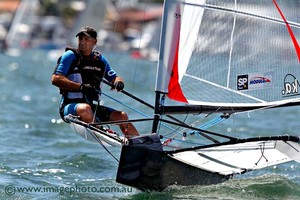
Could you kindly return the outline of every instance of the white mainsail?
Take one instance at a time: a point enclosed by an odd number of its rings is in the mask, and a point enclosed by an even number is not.
[[[271,106],[300,101],[299,81],[300,75],[300,65],[298,57],[299,51],[297,40],[300,36],[300,27],[298,14],[295,7],[300,7],[300,1],[237,1],[233,0],[223,1],[187,0],[169,0],[165,2],[159,60],[157,74],[156,91],[168,94],[171,99],[189,104],[223,106]]]
[[[164,12],[161,36],[160,51],[157,73],[156,90],[159,94],[166,94],[170,99],[190,105],[178,106],[169,106],[162,103],[158,109],[162,114],[176,113],[205,113],[222,112],[229,114],[241,111],[246,111],[266,107],[274,107],[289,104],[297,104],[300,100],[300,85],[298,80],[300,76],[300,48],[297,40],[300,36],[300,27],[298,14],[295,10],[300,7],[300,1],[278,1],[274,0],[264,1],[242,1],[230,0],[224,1],[206,0],[166,0],[164,6]],[[239,174],[276,165],[294,160],[299,162],[300,152],[299,136],[279,136],[248,138],[244,140],[215,134],[201,130],[197,132],[187,130],[195,125],[191,125],[185,129],[164,135],[164,143],[165,149],[170,149],[169,154],[173,159],[205,171],[225,175]],[[224,138],[213,139],[216,135]],[[209,139],[206,145],[203,139]],[[216,120],[221,121],[223,116]],[[208,123],[214,124],[214,120]],[[183,124],[177,124],[178,128]]]

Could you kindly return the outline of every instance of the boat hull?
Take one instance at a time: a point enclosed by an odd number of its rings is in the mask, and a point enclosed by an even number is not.
[[[160,191],[171,185],[181,185],[185,186],[190,185],[207,185],[220,183],[228,180],[231,176],[222,175],[204,170],[179,161],[175,159],[164,151],[162,150],[162,146],[159,139],[156,134],[153,134],[130,139],[128,145],[123,145],[117,175],[116,182],[137,188],[143,191],[151,191],[153,190]]]

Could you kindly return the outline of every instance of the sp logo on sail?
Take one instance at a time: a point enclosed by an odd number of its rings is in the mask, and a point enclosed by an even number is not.
[[[271,71],[267,72],[259,72],[246,74],[242,75],[238,75],[237,80],[237,90],[252,90],[265,89],[273,87],[273,80],[272,82],[273,76],[273,72]]]
[[[247,90],[248,88],[248,75],[239,75],[237,81],[237,89],[240,90]]]
[[[295,76],[291,74],[287,74],[284,79],[284,87],[282,91],[282,95],[286,97],[288,96],[299,95],[298,90],[299,92],[299,82],[298,80]]]

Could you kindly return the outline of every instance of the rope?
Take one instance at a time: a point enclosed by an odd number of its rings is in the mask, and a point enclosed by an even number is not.
[[[109,154],[118,162],[120,161],[106,148],[101,139],[99,139],[91,130],[90,132],[87,128],[88,132],[89,133],[90,133],[93,138],[105,149],[108,153]],[[97,113],[100,100],[98,100],[94,114],[93,119],[94,123],[96,120],[96,115]]]
[[[106,97],[107,97],[120,104],[138,113],[143,116],[148,118],[152,118],[152,117],[132,107],[122,102],[103,92],[101,94],[105,96]],[[169,129],[174,132],[181,133],[179,132],[175,129],[174,129],[171,127],[164,124],[161,125]]]
[[[200,126],[199,129],[207,129],[219,123],[223,122],[226,118],[221,116],[218,116],[216,117],[210,121]]]
[[[88,130],[89,129],[85,129],[87,130],[90,135],[91,133],[91,135],[105,150],[118,162],[120,161],[107,149],[101,140],[101,139],[98,138],[93,132]]]
[[[96,136],[98,135],[95,135],[92,131],[88,130],[89,126],[91,128],[96,128],[92,126],[90,126],[90,125],[83,122],[79,123],[79,125],[84,126],[86,131],[85,133],[86,133],[90,134],[97,142],[99,144],[114,158],[118,163],[120,161],[108,150],[100,139],[100,138]],[[78,123],[78,120],[71,120],[71,122],[76,123]],[[77,132],[76,128],[74,126],[75,132]],[[86,134],[85,135],[85,137],[87,137]]]

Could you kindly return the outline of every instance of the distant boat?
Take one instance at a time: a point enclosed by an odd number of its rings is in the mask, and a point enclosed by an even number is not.
[[[10,27],[5,41],[7,49],[6,49],[5,53],[13,56],[17,56],[20,55],[22,49],[27,48],[30,46],[30,42],[32,31],[32,25],[36,22],[37,18],[36,16],[36,12],[39,7],[39,1],[37,0],[21,0]]]

